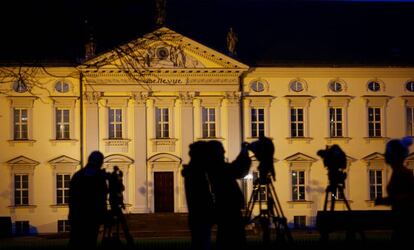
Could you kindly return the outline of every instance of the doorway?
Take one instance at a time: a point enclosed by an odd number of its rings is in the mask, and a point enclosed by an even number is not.
[[[154,172],[154,212],[158,213],[163,212],[174,212],[174,180],[173,182],[174,172]]]

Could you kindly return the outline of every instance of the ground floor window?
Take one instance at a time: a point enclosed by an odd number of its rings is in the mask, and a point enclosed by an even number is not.
[[[20,235],[26,235],[30,233],[30,228],[29,221],[15,221],[15,234]]]

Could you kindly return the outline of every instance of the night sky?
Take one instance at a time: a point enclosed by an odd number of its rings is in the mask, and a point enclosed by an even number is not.
[[[383,65],[387,66],[414,65],[414,1],[313,1],[237,0],[167,0],[166,26],[182,34],[221,52],[226,52],[226,32],[232,26],[240,38],[237,47],[239,60],[250,65],[339,65]],[[111,49],[115,46],[139,37],[155,29],[155,4],[153,0],[81,1],[75,0],[39,1],[15,1],[11,4],[2,2],[0,9],[1,36],[0,43],[0,61],[61,61],[77,63],[83,55],[83,46],[86,36],[85,19],[96,40],[98,53]]]

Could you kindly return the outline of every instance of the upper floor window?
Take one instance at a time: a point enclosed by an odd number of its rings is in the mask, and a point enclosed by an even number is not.
[[[304,109],[302,108],[292,107],[290,110],[290,127],[291,137],[304,137]]]
[[[13,132],[14,136],[14,140],[28,140],[28,109],[22,108],[14,108],[13,110],[14,114],[14,118],[13,127],[14,128]]]
[[[215,108],[207,108],[203,107],[202,110],[202,132],[203,138],[212,138],[216,137],[216,115]]]
[[[330,82],[329,83],[329,89],[334,92],[339,92],[343,91],[343,84],[341,82],[337,81],[332,81]]]
[[[255,137],[257,138],[265,135],[265,126],[264,115],[265,111],[264,108],[251,108],[251,137]]]
[[[19,78],[18,80],[13,83],[13,87],[12,85],[14,91],[19,93],[23,93],[28,91],[29,89],[25,81],[24,80]]]
[[[342,108],[336,108],[332,107],[330,108],[329,109],[329,127],[330,137],[342,137],[343,135],[343,112]]]
[[[109,127],[108,132],[109,132],[108,137],[111,139],[118,139],[122,138],[122,128],[123,124],[122,119],[122,109],[120,108],[109,108],[108,123],[109,123],[108,126]]]
[[[55,86],[55,90],[60,93],[64,93],[69,92],[70,88],[70,87],[69,83],[63,81],[59,81],[57,82],[56,82]]]
[[[381,90],[381,84],[377,81],[370,81],[368,84],[368,90],[373,92],[377,92]]]
[[[304,88],[304,83],[298,80],[295,80],[289,83],[291,84],[289,85],[290,89],[291,90],[295,92],[299,92],[303,91],[305,87]]]
[[[156,138],[169,138],[170,132],[169,130],[170,126],[169,122],[170,120],[169,113],[169,109],[167,108],[156,108]]]
[[[258,80],[254,80],[256,81],[251,82],[250,87],[253,91],[258,92],[263,92],[265,88],[265,87],[264,83]]]
[[[382,136],[381,129],[381,122],[382,124],[381,117],[381,108],[377,107],[368,107],[368,136],[371,137],[380,137]]]
[[[67,109],[56,108],[56,134],[56,138],[57,140],[70,139],[70,111],[71,110]]]
[[[407,90],[410,92],[414,92],[414,81],[408,81],[405,86],[406,87],[406,91]]]
[[[304,201],[305,199],[305,171],[301,170],[292,170],[291,173],[292,193],[292,200],[295,201]]]

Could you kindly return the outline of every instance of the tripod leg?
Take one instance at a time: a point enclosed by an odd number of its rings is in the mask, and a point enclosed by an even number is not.
[[[127,223],[127,222],[124,215],[121,211],[118,217],[120,223],[125,237],[127,242],[127,244],[129,248],[133,248],[134,246],[134,240],[131,234],[130,233]]]
[[[334,211],[335,204],[336,200],[336,197],[334,193],[332,191],[331,193],[331,206],[330,210],[333,211]],[[336,190],[335,188],[334,190]]]
[[[348,201],[345,196],[344,189],[343,187],[338,187],[338,189],[344,199],[345,204],[348,210],[351,211],[351,208]]]
[[[329,187],[326,189],[325,196],[324,207],[324,211],[328,210],[327,209],[327,205],[329,192],[328,188],[329,188]]]

